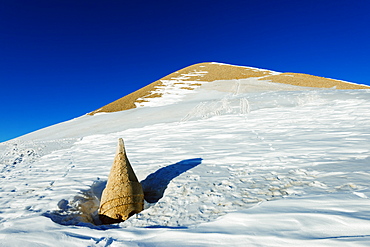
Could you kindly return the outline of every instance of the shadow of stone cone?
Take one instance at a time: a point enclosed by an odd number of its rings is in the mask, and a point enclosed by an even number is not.
[[[144,208],[144,195],[142,187],[133,170],[126,155],[123,141],[121,137],[119,140],[117,149],[113,164],[109,175],[107,184],[102,194],[99,212],[99,218],[103,224],[109,224],[121,222],[126,220],[131,216],[142,211]]]

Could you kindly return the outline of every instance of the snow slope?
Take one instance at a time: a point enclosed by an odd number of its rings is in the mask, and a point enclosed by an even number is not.
[[[100,113],[93,116],[87,115],[34,132],[19,138],[0,144],[0,246],[298,246],[370,246],[370,149],[370,90],[323,90],[273,83],[248,77],[248,79],[208,82],[200,87],[185,91],[168,87],[161,98],[153,98],[138,108],[112,113]],[[146,210],[122,223],[108,226],[100,225],[95,213],[113,160],[117,140],[122,137],[125,141],[128,157],[146,192]]]

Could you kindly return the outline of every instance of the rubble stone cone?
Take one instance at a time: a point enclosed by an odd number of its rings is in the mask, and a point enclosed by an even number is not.
[[[136,176],[126,155],[123,140],[120,138],[112,167],[108,179],[107,185],[102,194],[99,212],[99,217],[103,224],[109,224],[121,222],[126,220],[131,216],[142,211],[144,208],[144,194],[141,185]]]

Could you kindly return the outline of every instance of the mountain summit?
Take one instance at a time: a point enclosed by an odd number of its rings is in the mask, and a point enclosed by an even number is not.
[[[286,84],[304,87],[323,88],[348,89],[370,89],[369,86],[362,85],[305,74],[297,73],[282,73],[263,69],[212,62],[205,62],[192,65],[179,70],[168,75],[134,92],[115,101],[89,113],[90,116],[100,112],[114,112],[126,110],[146,105],[147,102],[153,101],[153,98],[160,98],[166,94],[170,94],[175,88],[177,94],[183,94],[189,90],[193,90],[200,87],[209,82],[220,81],[224,81],[217,87],[232,87],[232,80],[251,79],[255,82],[269,82]]]
[[[19,137],[22,141],[31,140],[45,140],[65,138],[79,138],[92,134],[107,134],[116,131],[122,131],[122,128],[135,128],[159,123],[180,122],[203,119],[219,115],[240,114],[244,115],[252,111],[267,107],[277,107],[276,99],[272,97],[267,97],[265,93],[272,94],[276,93],[276,97],[285,97],[284,101],[278,101],[280,106],[291,106],[300,105],[302,100],[297,96],[292,96],[293,92],[314,92],[325,88],[331,91],[341,91],[331,89],[370,89],[368,86],[299,73],[282,73],[269,70],[211,62],[195,64],[170,74],[134,92],[96,110],[77,118],[48,127]],[[287,92],[284,94],[277,94],[279,92]],[[100,114],[102,113],[115,113],[113,114]]]

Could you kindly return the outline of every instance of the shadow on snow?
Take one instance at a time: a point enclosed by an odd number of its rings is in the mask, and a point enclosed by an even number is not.
[[[164,192],[171,180],[190,169],[191,169],[200,164],[201,164],[202,160],[201,158],[192,159],[184,160],[174,164],[161,168],[154,173],[147,176],[141,183],[144,193],[144,197],[147,202],[151,203],[155,203],[159,201],[163,196]]]
[[[103,190],[105,189],[107,182],[106,180],[96,180],[88,190],[82,190],[70,201],[63,199],[57,203],[59,210],[50,211],[43,213],[43,216],[50,218],[54,222],[63,225],[73,225],[89,227],[90,228],[104,230],[118,227],[118,225],[101,225],[98,215],[98,211]],[[185,172],[201,164],[202,160],[201,158],[195,158],[181,161],[177,163],[164,167],[149,175],[141,182],[143,188],[145,200],[149,203],[156,203],[162,198],[169,183],[175,178]],[[154,226],[156,229],[162,226]]]

